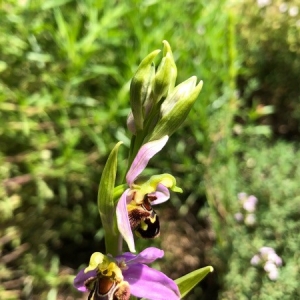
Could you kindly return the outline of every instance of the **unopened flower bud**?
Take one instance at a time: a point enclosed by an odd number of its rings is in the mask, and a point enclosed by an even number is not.
[[[173,91],[170,93],[161,106],[161,118],[155,127],[154,130],[149,139],[150,141],[158,139],[165,135],[169,136],[177,130],[179,126],[183,123],[191,109],[200,92],[202,88],[203,83],[201,80],[197,86],[196,84],[197,80],[196,76],[194,76],[175,87]]]
[[[173,56],[171,48],[168,42],[164,40],[163,42],[164,46],[163,54],[163,58],[159,66],[154,79],[154,84],[153,88],[156,101],[157,102],[163,97],[165,97],[168,93],[168,92],[174,88],[177,75],[177,69]]]
[[[130,89],[130,102],[133,116],[136,130],[143,130],[144,114],[144,104],[147,100],[151,93],[154,75],[155,75],[155,68],[153,64],[154,59],[161,50],[155,50],[144,58],[138,68],[131,82]]]

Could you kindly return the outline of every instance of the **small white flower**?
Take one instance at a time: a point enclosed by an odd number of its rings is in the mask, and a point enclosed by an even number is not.
[[[264,246],[266,247],[261,247],[259,251],[262,255],[268,255],[270,253],[275,253],[274,249],[270,247],[268,247]]]
[[[276,269],[277,271],[277,269],[276,265],[272,262],[271,261],[267,261],[264,266],[264,270],[267,272],[270,272]]]
[[[298,7],[294,6],[290,7],[289,12],[289,14],[292,18],[293,17],[297,16],[299,11]]]
[[[281,3],[279,6],[279,10],[281,13],[285,13],[288,9],[288,5],[285,3]]]
[[[258,201],[256,197],[252,195],[250,195],[245,201],[243,204],[243,208],[247,211],[250,212],[254,212],[256,208],[257,201]]]
[[[254,214],[250,213],[252,214],[247,214],[245,218],[245,224],[251,226],[255,225],[256,221],[256,217],[255,214]]]
[[[253,256],[250,262],[253,266],[256,266],[260,264],[261,263],[261,259],[259,255],[258,256],[257,254]]]
[[[244,218],[243,214],[239,212],[235,214],[234,217],[237,222],[242,222]]]
[[[268,258],[268,260],[276,264],[276,266],[281,266],[282,264],[282,260],[275,252],[273,253],[269,253]]]
[[[258,7],[264,7],[270,4],[271,4],[271,0],[257,0],[257,3]]]
[[[282,259],[278,256],[273,248],[269,247],[264,247],[260,248],[259,253],[253,256],[250,262],[254,266],[262,266],[270,280],[277,280],[279,273],[278,269],[282,264]]]
[[[275,269],[274,269],[270,272],[268,274],[269,279],[273,281],[277,280],[279,273],[277,268]]]

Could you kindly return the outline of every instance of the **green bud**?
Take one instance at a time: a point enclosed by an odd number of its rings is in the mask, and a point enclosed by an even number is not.
[[[171,48],[168,42],[164,40],[163,42],[164,46],[163,54],[163,58],[159,66],[154,79],[154,86],[153,88],[155,97],[157,102],[163,97],[167,95],[169,91],[173,89],[174,88],[177,75],[177,69],[173,56]]]
[[[149,96],[151,92],[153,79],[154,77],[155,71],[153,63],[154,58],[155,58],[161,50],[155,50],[144,58],[138,68],[131,82],[130,89],[130,102],[134,121],[136,130],[143,130],[144,114],[144,104]]]
[[[164,101],[161,106],[161,118],[155,127],[153,132],[150,136],[149,141],[155,140],[160,138],[165,135],[169,136],[173,133],[179,128],[186,118],[199,94],[202,88],[203,83],[201,80],[196,86],[197,79],[195,75],[177,86],[173,90]]]

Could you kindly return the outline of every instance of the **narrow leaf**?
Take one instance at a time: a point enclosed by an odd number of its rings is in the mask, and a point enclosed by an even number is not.
[[[111,152],[102,173],[98,191],[98,208],[105,233],[105,238],[109,235],[115,235],[114,226],[115,205],[114,204],[114,193],[115,181],[117,169],[117,157],[119,146],[123,143],[119,141],[115,146]]]
[[[187,295],[200,281],[202,281],[207,274],[213,271],[213,267],[209,266],[202,268],[194,271],[179,278],[175,280],[176,284],[177,284],[180,291],[181,297],[181,299]]]

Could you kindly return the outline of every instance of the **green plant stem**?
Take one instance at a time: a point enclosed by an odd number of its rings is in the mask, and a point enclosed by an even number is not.
[[[115,235],[111,234],[107,234],[105,237],[105,241],[106,253],[110,254],[113,256],[115,256],[121,254],[122,250],[122,247],[120,247],[120,242],[119,244],[120,237],[121,237],[119,233]]]

